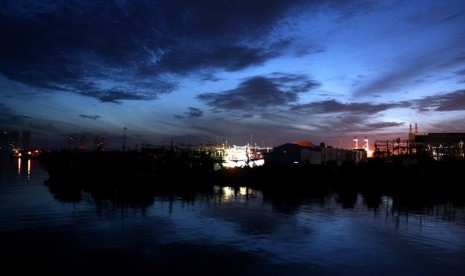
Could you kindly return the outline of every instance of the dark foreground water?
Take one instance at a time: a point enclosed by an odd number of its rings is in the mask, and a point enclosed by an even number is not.
[[[16,274],[28,272],[62,275],[139,275],[143,274],[170,275],[354,275],[465,275],[465,207],[460,201],[414,199],[415,204],[386,195],[370,195],[354,192],[339,193],[330,191],[299,195],[286,192],[270,194],[245,187],[232,188],[218,185],[206,192],[162,192],[144,197],[131,197],[127,200],[111,200],[112,197],[82,191],[60,192],[43,185],[48,176],[37,161],[3,159],[0,163],[0,257],[2,274],[12,270]]]

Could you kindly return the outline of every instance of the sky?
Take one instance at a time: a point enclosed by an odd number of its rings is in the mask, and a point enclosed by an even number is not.
[[[410,125],[418,124],[418,133],[445,132],[465,132],[465,0],[410,1],[236,0],[97,1],[74,0],[58,1],[0,0],[0,130],[30,130],[32,143],[39,146],[65,147],[68,135],[88,136],[90,142],[95,135],[107,135],[110,148],[121,149],[124,140],[130,149],[143,144],[166,145],[172,143],[213,143],[235,145],[275,146],[289,142],[305,140],[341,148],[351,148],[353,138],[376,140],[407,139]]]

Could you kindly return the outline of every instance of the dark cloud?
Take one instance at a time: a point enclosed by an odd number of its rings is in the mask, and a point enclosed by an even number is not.
[[[164,54],[163,61],[166,60],[163,65],[163,70],[179,74],[187,74],[193,71],[198,70],[212,68],[221,68],[230,71],[240,70],[252,65],[258,65],[263,63],[267,60],[277,56],[277,52],[270,50],[261,48],[238,46],[224,45],[220,45],[210,46],[202,45],[197,48],[195,46],[183,47],[174,51]]]
[[[222,80],[222,79],[218,77],[213,74],[209,73],[205,73],[207,74],[202,74],[200,77],[201,80],[203,81],[207,81],[216,82]]]
[[[147,100],[152,99],[154,98],[143,94],[133,93],[125,91],[118,91],[114,90],[112,91],[107,91],[100,93],[93,94],[88,92],[84,93],[85,95],[90,96],[94,96],[100,100],[102,102],[106,102],[120,104],[122,100]]]
[[[150,100],[157,99],[160,94],[170,93],[177,87],[177,83],[171,83],[159,80],[155,83],[144,82],[143,80],[132,80],[131,84],[127,84],[123,87],[101,88],[95,86],[80,90],[80,93],[87,96],[98,98],[101,102],[120,103],[124,100]]]
[[[396,127],[401,126],[405,124],[404,122],[380,122],[376,123],[366,124],[366,127],[370,129],[371,130],[376,130],[388,128],[392,127]]]
[[[305,75],[274,73],[270,77],[256,76],[248,79],[239,84],[237,88],[217,93],[201,93],[197,98],[204,101],[216,111],[223,110],[264,110],[268,107],[277,106],[285,106],[297,100],[299,93],[306,92],[320,84],[310,79]]]
[[[307,75],[301,74],[295,74],[276,72],[271,74],[269,80],[285,91],[289,93],[302,93],[310,91],[312,89],[319,87],[321,84],[318,82],[309,78]]]
[[[201,117],[203,116],[203,112],[201,109],[194,107],[190,107],[188,108],[189,110],[185,112],[184,111],[184,115],[174,114],[173,115],[174,118],[177,119],[183,119],[187,117],[188,118],[196,118]]]
[[[196,118],[201,117],[203,116],[203,112],[201,109],[193,107],[188,107],[188,111],[184,112],[184,115],[174,114],[173,115],[174,118],[177,119],[183,119],[187,117],[188,118]]]
[[[102,117],[98,115],[88,115],[80,114],[79,117],[87,119],[97,120],[98,119]]]
[[[166,1],[105,1],[101,0],[59,1],[17,1],[2,1],[0,16],[0,36],[2,40],[0,47],[0,74],[10,79],[31,86],[56,91],[66,91],[96,98],[104,102],[118,103],[123,100],[155,100],[159,94],[172,92],[177,86],[167,75],[188,75],[194,73],[222,69],[233,71],[261,64],[274,57],[284,55],[298,39],[291,34],[279,35],[280,26],[289,25],[287,19],[314,10],[319,6],[326,5],[345,14],[366,9],[366,3],[347,1],[339,2],[290,0],[286,1],[267,1],[255,0],[221,1],[212,0],[198,1],[180,0]],[[292,89],[297,93],[313,87],[316,83],[308,82],[294,85]],[[111,82],[121,83],[123,88],[109,88]],[[211,74],[205,80],[216,81],[215,75]]]
[[[369,30],[373,36],[365,36],[365,23],[369,20],[383,17],[382,9],[388,12],[397,11],[398,3],[381,3],[369,0],[354,1],[300,0],[281,1],[245,0],[230,1],[222,0],[122,1],[84,0],[54,1],[7,0],[2,2],[0,13],[0,77],[3,99],[19,106],[25,97],[33,96],[38,100],[47,100],[54,95],[30,95],[45,90],[83,95],[107,103],[121,104],[125,101],[144,101],[156,99],[164,93],[170,93],[182,86],[196,93],[200,90],[194,86],[200,82],[219,82],[212,84],[218,87],[223,80],[235,81],[233,71],[239,71],[241,83],[234,87],[203,89],[198,97],[211,110],[196,108],[192,102],[172,117],[180,120],[165,120],[165,115],[141,124],[144,131],[151,131],[168,126],[159,136],[176,134],[236,136],[237,141],[248,141],[249,135],[268,137],[278,136],[282,140],[302,139],[306,135],[344,135],[348,133],[387,129],[391,131],[403,124],[382,117],[385,111],[398,108],[417,108],[421,110],[446,111],[464,110],[463,90],[439,96],[433,96],[407,102],[370,102],[366,95],[374,97],[386,92],[407,91],[408,87],[423,86],[438,79],[459,82],[464,74],[464,36],[457,35],[443,36],[429,30],[450,34],[465,28],[464,14],[448,5],[434,4],[444,9],[440,12],[433,8],[416,9],[407,28],[396,24],[386,25],[374,23]],[[282,71],[304,72],[321,68],[324,72],[326,64],[319,64],[320,59],[306,59],[306,69],[285,62],[286,58],[314,54],[322,49],[327,49],[330,58],[334,43],[348,43],[347,53],[361,63],[370,62],[370,74],[357,71],[357,66],[344,73],[345,64],[332,63],[340,68],[334,72],[346,76],[343,80],[352,91],[354,98],[365,102],[340,102],[349,96],[328,91],[330,84],[319,91],[313,91],[321,85],[306,74],[289,74],[278,72],[244,78],[249,72],[274,72],[266,66],[282,65]],[[39,128],[62,135],[72,131],[80,131],[85,120],[65,121],[66,116],[50,122],[36,120],[20,114],[22,109],[10,110],[0,103],[0,122],[2,126]],[[382,32],[398,39],[395,44],[385,43],[382,47],[371,43]],[[82,111],[75,113],[83,119],[100,120],[99,111]],[[358,56],[359,51],[350,52],[354,43],[369,47],[370,55]],[[314,93],[312,99],[332,99],[304,104],[300,102],[307,92]],[[47,104],[28,101],[30,110],[47,108]],[[403,44],[404,33],[425,27],[425,31],[413,32],[410,40]],[[376,15],[352,20],[354,16],[375,10]],[[403,95],[397,99],[418,98],[416,89],[408,95]],[[376,54],[379,49],[389,53],[390,65],[383,53]],[[427,47],[417,47],[412,43],[429,42]],[[400,44],[406,46],[390,51],[386,48]],[[75,97],[56,97],[49,104],[59,104],[55,99],[67,99]],[[394,109],[388,118],[398,116]],[[121,121],[117,116],[105,119]],[[411,13],[409,5],[403,14]],[[353,37],[355,28],[361,31]],[[39,114],[38,110],[26,114]],[[336,79],[329,76],[324,81]],[[208,87],[202,83],[197,87]],[[85,123],[84,128],[93,127]]]
[[[203,111],[201,109],[192,107],[188,107],[189,111],[184,113],[186,114],[186,115],[191,118],[195,117],[199,117],[203,116]]]
[[[328,100],[326,101],[322,101],[309,103],[300,105],[296,105],[291,108],[292,111],[304,112],[310,114],[335,113],[341,113],[364,114],[374,114],[393,108],[403,107],[407,107],[409,104],[405,102],[393,103],[380,104],[362,103],[341,103],[335,100]]]
[[[277,86],[267,78],[261,77],[254,77],[241,83],[238,88],[218,93],[204,93],[197,96],[200,100],[204,101],[210,106],[217,110],[253,110],[262,109],[270,106],[283,105],[296,100],[295,94],[287,94],[279,90]]]
[[[465,110],[465,90],[458,90],[453,92],[445,94],[439,95],[429,96],[414,102],[416,107],[420,110],[424,111],[428,110],[441,111],[450,111]]]
[[[465,69],[461,69],[463,70],[459,70],[456,72],[458,75],[465,76]]]
[[[169,93],[177,86],[164,79],[165,74],[189,74],[197,70],[214,69],[239,70],[252,65],[260,64],[280,54],[281,48],[289,46],[280,39],[269,36],[281,19],[298,10],[294,8],[302,1],[192,1],[183,0],[161,1],[68,1],[4,1],[0,13],[0,36],[2,40],[0,47],[0,73],[10,79],[35,87],[59,91],[69,91],[98,99],[104,102],[118,102],[122,100],[143,100],[154,99],[161,93]],[[124,90],[109,88],[105,81],[124,83]],[[160,81],[168,84],[159,87]]]

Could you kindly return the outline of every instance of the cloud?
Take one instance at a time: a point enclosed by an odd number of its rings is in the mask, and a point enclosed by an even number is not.
[[[339,9],[342,12],[337,20],[345,22],[347,19],[357,15],[364,12],[369,12],[375,10],[379,6],[379,2],[370,0],[360,1],[326,1],[329,5],[330,8],[337,10]]]
[[[386,65],[384,70],[378,69],[379,75],[372,78],[366,78],[368,81],[358,82],[356,88],[352,93],[354,97],[370,95],[378,95],[384,93],[398,92],[406,87],[410,87],[415,84],[418,80],[422,81],[426,78],[431,78],[435,75],[439,75],[446,69],[453,69],[459,66],[462,66],[465,58],[465,54],[461,46],[465,41],[461,36],[448,42],[444,45],[438,46],[425,50],[419,50],[398,56],[396,64]]]
[[[43,146],[48,145],[50,146],[55,145],[55,146],[65,142],[56,136],[60,134],[62,130],[60,130],[53,124],[57,122],[51,122],[33,118],[29,116],[24,115],[16,113],[13,109],[9,108],[7,105],[0,103],[0,124],[1,126],[0,131],[4,130],[9,131],[20,131],[27,130],[31,131],[32,145],[41,145]]]
[[[299,40],[299,33],[287,32],[296,16],[319,11],[318,7],[325,6],[345,16],[352,16],[362,10],[371,9],[371,2],[345,1],[332,4],[322,0],[310,1],[295,0],[281,1],[242,0],[234,1],[205,0],[201,1],[178,0],[166,1],[89,1],[18,1],[2,1],[2,10],[0,16],[0,36],[2,40],[0,47],[0,74],[12,80],[34,87],[60,92],[65,91],[95,98],[103,102],[116,103],[126,100],[152,100],[164,93],[169,93],[177,88],[172,76],[189,76],[204,72],[214,72],[218,70],[236,71],[252,66],[263,64],[270,59],[288,54]],[[316,84],[309,82],[302,86],[294,85],[295,92],[307,89]],[[205,81],[217,81],[213,73],[203,77]],[[319,45],[305,45],[307,52],[311,52],[314,46],[318,51]],[[111,83],[120,84],[116,88]]]
[[[188,117],[192,118],[195,117],[199,117],[203,116],[203,111],[201,109],[192,107],[189,107],[189,111],[184,113],[189,116]]]
[[[397,128],[404,126],[405,122],[384,121],[372,122],[378,120],[372,117],[367,119],[365,116],[359,116],[350,115],[346,116],[341,116],[332,120],[330,120],[325,123],[325,128],[321,128],[322,131],[328,132],[332,133],[334,139],[338,135],[341,137],[365,135],[370,135],[372,139],[377,138],[384,139],[383,136],[385,135],[379,135],[384,132],[389,134],[387,135],[397,135],[399,132]],[[330,138],[329,136],[324,138]]]
[[[412,24],[417,25],[423,28],[428,26],[446,23],[456,20],[459,24],[465,15],[465,13],[461,12],[454,8],[452,2],[451,5],[444,5],[446,6],[435,5],[435,7],[422,11],[420,10],[416,10],[403,17],[405,21]]]
[[[380,104],[362,103],[341,103],[335,100],[328,100],[324,101],[321,101],[298,105],[294,105],[290,110],[312,114],[335,113],[369,114],[372,115],[392,108],[407,107],[409,104],[405,102],[393,103]]]
[[[278,37],[270,36],[278,23],[292,12],[300,11],[296,7],[302,1],[189,1],[185,0],[163,1],[82,1],[42,1],[40,5],[37,1],[7,1],[3,3],[0,19],[2,42],[0,46],[0,73],[10,79],[35,87],[58,91],[66,91],[96,98],[103,102],[117,103],[123,100],[155,100],[159,94],[172,92],[176,87],[176,83],[171,83],[166,74],[184,75],[207,69],[240,70],[249,66],[260,64],[280,54],[283,47],[289,47]],[[116,89],[96,80],[121,83],[125,89]]]
[[[214,111],[241,110],[248,111],[253,110],[258,111],[262,111],[269,107],[278,106],[285,106],[298,100],[298,93],[308,92],[311,89],[320,85],[304,75],[278,73],[274,73],[269,77],[259,76],[255,76],[247,79],[238,85],[235,89],[212,93],[202,93],[196,97],[203,101],[208,105],[212,107]]]
[[[461,69],[461,70],[456,71],[457,74],[461,76],[465,76],[465,69]]]
[[[142,94],[127,92],[129,91],[120,91],[112,90],[110,91],[101,91],[101,93],[95,93],[93,94],[88,92],[84,93],[85,95],[89,96],[93,96],[97,98],[102,102],[104,102],[120,104],[122,100],[147,100],[155,98],[154,96],[150,96]]]
[[[430,96],[421,99],[414,102],[415,106],[420,110],[424,111],[428,110],[441,111],[454,111],[465,110],[465,90],[459,90],[445,94]]]
[[[7,105],[0,103],[0,123],[2,126],[2,128],[11,129],[15,129],[22,126],[26,124],[29,119],[32,119],[28,116],[22,115],[14,113],[12,109],[7,106]]]
[[[222,79],[218,77],[211,73],[203,73],[202,75],[201,73],[200,79],[203,81],[207,81],[216,82],[222,80]]]
[[[360,75],[362,74],[358,75],[351,85],[352,87],[356,87],[357,86],[361,83],[363,82],[363,80],[367,77],[364,75]]]
[[[425,131],[425,133],[428,132],[454,132],[463,133],[465,128],[465,122],[463,118],[459,118],[455,119],[448,118],[445,120],[441,120],[431,124],[425,128],[429,131]]]
[[[405,124],[404,122],[380,122],[376,123],[366,124],[366,127],[370,129],[371,130],[376,130],[388,128],[392,127],[396,127],[401,126]]]
[[[88,115],[80,114],[79,117],[87,119],[97,120],[98,119],[102,117],[98,115]]]
[[[233,123],[228,119],[221,117],[216,117],[212,120],[209,120],[207,124],[203,122],[190,125],[190,128],[197,131],[203,135],[211,137],[210,140],[221,143],[223,139],[228,140],[229,143],[236,141],[232,143],[245,144],[250,142],[251,137],[258,145],[276,145],[294,140],[302,139],[303,134],[309,136],[309,133],[303,133],[301,129],[288,122],[274,121],[270,120],[268,121],[258,122],[254,120],[243,119],[239,119]],[[280,131],[270,131],[270,129],[278,130]],[[226,124],[228,127],[224,127]]]
[[[402,67],[395,66],[390,70],[383,72],[377,77],[366,82],[358,82],[353,94],[356,97],[368,95],[375,95],[387,92],[398,92],[404,85],[409,84],[417,78],[422,78],[425,73],[434,68],[433,64],[438,62],[433,60],[436,58],[430,57],[428,61],[421,58],[416,59],[418,60],[406,60],[402,63]]]
[[[321,84],[315,80],[311,79],[305,74],[296,74],[288,73],[276,72],[271,74],[271,75],[268,79],[276,85],[285,91],[289,93],[304,93],[309,91],[320,86]]]
[[[188,107],[188,111],[184,112],[184,115],[174,114],[173,115],[174,118],[177,119],[183,119],[187,117],[188,118],[195,118],[202,117],[204,112],[201,109],[193,107]]]

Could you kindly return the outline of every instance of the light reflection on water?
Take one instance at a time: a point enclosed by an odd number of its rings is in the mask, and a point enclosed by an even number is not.
[[[399,204],[394,197],[383,195],[371,195],[354,192],[342,193],[328,192],[303,195],[267,193],[246,187],[214,186],[210,191],[196,192],[159,192],[140,203],[114,200],[111,195],[77,191],[80,196],[59,197],[43,183],[48,177],[35,159],[24,169],[18,160],[2,165],[0,188],[0,230],[1,258],[12,263],[18,259],[33,260],[28,265],[41,271],[70,272],[71,267],[75,274],[92,273],[125,274],[141,272],[160,272],[164,274],[261,274],[273,275],[346,274],[458,275],[465,267],[465,210],[463,206],[446,202],[438,204],[408,206]]]

